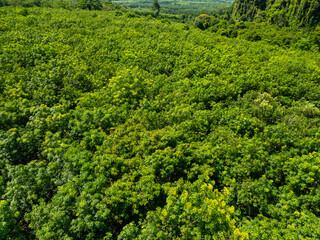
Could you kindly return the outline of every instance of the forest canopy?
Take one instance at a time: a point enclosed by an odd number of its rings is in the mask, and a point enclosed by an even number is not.
[[[205,31],[189,25],[151,17],[140,16],[127,10],[117,9],[106,11],[36,7],[29,8],[5,6],[0,9],[0,239],[276,239],[320,239],[320,166],[320,55],[314,48],[287,48],[264,41],[223,36],[222,31],[213,31],[213,27],[224,22],[214,17],[201,16],[216,22]],[[234,23],[240,32],[248,23]]]

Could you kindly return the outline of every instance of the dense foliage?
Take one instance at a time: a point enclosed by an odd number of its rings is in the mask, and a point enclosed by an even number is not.
[[[12,6],[33,7],[43,7],[73,9],[78,8],[92,10],[101,10],[103,7],[101,0],[0,0],[0,7],[5,6]],[[109,5],[111,4],[111,0],[107,0],[109,1],[104,1],[104,5]]]
[[[231,6],[233,0],[173,0],[158,1],[161,7],[161,15],[167,17],[179,19],[186,20],[185,18],[191,17],[192,19],[201,13],[205,12],[208,13],[220,12],[226,10],[226,8]],[[124,7],[140,14],[150,14],[150,9],[153,5],[153,0],[113,0],[112,3],[119,4]]]
[[[233,7],[232,15],[233,19],[240,20],[244,21],[253,20],[257,18],[263,18],[271,23],[276,24],[280,26],[294,26],[298,27],[303,26],[314,26],[320,23],[320,4],[319,0],[235,0]]]
[[[0,239],[253,239],[320,239],[320,153],[320,57],[318,53],[299,49],[286,49],[263,41],[251,42],[244,39],[228,38],[217,33],[188,27],[187,25],[138,16],[132,12],[115,11],[105,12],[99,11],[4,7],[0,9],[0,205]]]
[[[272,22],[269,21],[260,14],[251,21],[242,21],[237,19],[246,19],[248,20],[244,13],[238,12],[237,11],[238,2],[236,2],[231,9],[233,9],[233,13],[237,12],[240,15],[236,18],[228,13],[223,15],[215,14],[211,15],[207,14],[201,14],[194,19],[194,26],[200,29],[218,33],[218,34],[232,38],[237,38],[255,42],[258,41],[262,41],[268,44],[280,46],[284,48],[288,48],[305,50],[309,50],[315,52],[320,52],[320,25],[315,24],[311,27],[302,27],[299,25],[284,26],[278,21]],[[253,5],[248,4],[251,8]],[[292,15],[292,18],[297,16]]]

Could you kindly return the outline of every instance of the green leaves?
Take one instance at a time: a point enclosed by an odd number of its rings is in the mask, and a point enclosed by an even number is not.
[[[0,203],[0,233],[1,239],[9,239],[11,234],[9,233],[12,233],[15,226],[15,222],[13,216],[12,217],[13,213],[11,211],[7,202],[3,200],[1,200]]]
[[[141,226],[141,232],[137,236],[129,239],[144,239],[148,238],[159,239],[165,238],[176,239],[196,239],[209,238],[213,239],[218,238],[231,237],[237,239],[246,239],[247,235],[240,232],[234,225],[234,221],[232,217],[235,208],[227,206],[225,200],[228,196],[228,190],[225,188],[221,194],[217,190],[213,190],[213,182],[206,183],[199,180],[192,184],[189,182],[184,182],[180,179],[165,190],[168,195],[165,206],[153,212],[149,212],[146,219]],[[124,228],[125,232],[129,231],[133,232],[137,231],[132,224]],[[121,233],[120,236],[122,236],[126,233]]]
[[[309,0],[303,3],[297,0],[289,2],[285,0],[277,1],[267,1],[263,0],[261,1],[237,1],[233,4],[233,8],[232,15],[233,19],[242,20],[252,20],[261,17],[258,15],[267,15],[267,19],[272,23],[281,26],[285,26],[289,25],[294,27],[307,26],[314,26],[318,24],[320,20],[316,17],[320,11],[318,2],[314,0]]]
[[[213,33],[215,28],[206,32],[177,23],[169,23],[142,17],[128,18],[128,14],[112,11],[105,12],[69,11],[58,9],[31,8],[25,9],[3,8],[0,42],[0,182],[0,226],[5,239],[148,239],[254,239],[284,236],[289,239],[306,238],[318,238],[319,190],[318,151],[320,147],[319,123],[319,56],[315,53],[271,46],[264,40],[255,43],[242,40],[241,33],[253,27],[249,24],[235,24],[239,39],[229,39]],[[219,25],[228,28],[226,21],[220,21]]]

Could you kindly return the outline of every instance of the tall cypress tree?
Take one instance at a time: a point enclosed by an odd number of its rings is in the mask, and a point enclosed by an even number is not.
[[[156,17],[159,15],[160,11],[160,6],[157,0],[155,0],[153,1],[152,10],[156,11]]]

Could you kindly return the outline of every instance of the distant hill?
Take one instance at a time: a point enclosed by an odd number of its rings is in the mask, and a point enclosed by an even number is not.
[[[235,20],[247,21],[251,21],[257,19],[265,19],[274,24],[281,26],[314,26],[319,24],[320,18],[320,0],[235,0],[232,11],[232,18]]]

